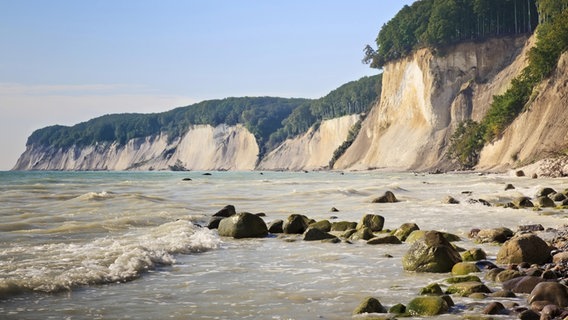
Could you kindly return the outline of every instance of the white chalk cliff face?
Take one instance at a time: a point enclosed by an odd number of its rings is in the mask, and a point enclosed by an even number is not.
[[[523,65],[525,58],[523,52],[527,39],[518,37],[494,39],[483,43],[475,43],[461,44],[449,49],[444,53],[434,54],[427,49],[421,49],[408,57],[389,64],[384,68],[381,99],[379,104],[375,105],[364,122],[358,137],[347,151],[336,163],[335,168],[361,170],[373,168],[384,168],[406,170],[424,170],[434,168],[444,168],[450,165],[445,155],[451,134],[459,122],[472,118],[478,121],[486,112],[493,95],[504,92],[511,80],[522,68],[512,70],[513,66]]]
[[[308,132],[293,139],[288,139],[277,148],[268,154],[259,164],[258,169],[265,170],[317,170],[327,168],[335,150],[346,140],[350,130],[360,119],[360,115],[350,115],[342,117],[328,120],[322,122],[318,129],[311,128]]]
[[[172,169],[203,170],[252,170],[256,165],[259,149],[254,136],[247,129],[240,125],[234,126],[221,125],[216,127],[205,125],[195,125],[182,138],[169,143],[166,135],[132,139],[124,147],[116,143],[108,144],[102,144],[81,148],[73,147],[67,150],[42,149],[38,150],[36,146],[29,146],[19,159],[14,169],[19,170],[168,170]]]

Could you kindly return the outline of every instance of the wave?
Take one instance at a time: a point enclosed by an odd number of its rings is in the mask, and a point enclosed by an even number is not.
[[[115,198],[116,194],[112,192],[103,191],[101,192],[89,192],[85,194],[83,194],[75,198],[82,200],[103,200]]]
[[[27,292],[40,292],[51,293],[70,290],[82,286],[126,282],[136,279],[146,272],[162,266],[168,266],[175,263],[175,255],[197,253],[220,247],[220,238],[209,229],[199,227],[186,220],[179,220],[151,228],[140,228],[118,237],[110,237],[100,238],[88,243],[59,243],[36,246],[14,246],[0,251],[0,299]]]

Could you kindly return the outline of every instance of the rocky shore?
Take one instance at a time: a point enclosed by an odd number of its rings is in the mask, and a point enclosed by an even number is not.
[[[369,245],[399,244],[406,243],[409,247],[402,259],[402,268],[408,272],[449,274],[447,278],[427,285],[418,292],[413,299],[389,306],[384,306],[377,297],[361,297],[361,304],[353,307],[353,317],[357,319],[394,319],[408,317],[424,317],[449,314],[461,319],[481,319],[516,318],[526,320],[568,319],[568,226],[560,226],[546,229],[540,225],[518,225],[515,230],[505,227],[482,230],[473,225],[468,236],[473,243],[482,244],[490,243],[500,247],[496,259],[488,259],[487,255],[480,247],[463,248],[455,244],[462,239],[455,234],[433,230],[422,230],[414,223],[404,223],[394,230],[384,229],[385,219],[379,214],[364,214],[359,221],[342,221],[336,216],[317,221],[304,215],[292,214],[284,220],[275,220],[265,223],[265,214],[238,213],[233,205],[227,205],[211,217],[208,228],[218,230],[219,236],[237,238],[254,238],[272,236],[288,241],[319,241],[331,243],[346,243],[365,242]],[[506,203],[491,203],[483,199],[468,200],[488,206],[501,206],[512,209],[539,210],[543,208],[555,208],[564,209],[568,204],[568,190],[555,190],[551,188],[542,188],[532,197],[520,197]],[[390,191],[371,201],[378,205],[398,202],[396,196]],[[447,205],[454,205],[460,202],[449,196],[440,200]],[[467,302],[454,303],[457,298],[467,297]],[[332,208],[332,214],[339,210]],[[507,185],[509,189],[515,186]]]

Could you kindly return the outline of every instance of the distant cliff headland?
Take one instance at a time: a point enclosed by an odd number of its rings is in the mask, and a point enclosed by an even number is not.
[[[363,170],[377,168],[404,170],[462,169],[501,170],[532,165],[535,172],[568,176],[568,108],[568,0],[492,1],[457,0],[422,0],[404,8],[380,29],[375,50],[371,45],[365,48],[364,62],[383,70],[381,74],[345,84],[320,99],[291,99],[268,97],[231,98],[207,101],[158,114],[124,114],[106,115],[71,127],[53,126],[37,130],[28,138],[27,148],[13,169],[18,170],[308,170],[332,169]]]

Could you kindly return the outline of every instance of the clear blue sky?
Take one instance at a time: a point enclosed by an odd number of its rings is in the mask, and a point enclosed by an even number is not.
[[[159,112],[204,100],[232,96],[272,96],[318,98],[344,83],[378,72],[361,63],[365,44],[373,44],[380,27],[405,5],[414,1],[359,0],[355,1],[339,0],[120,0],[1,0],[0,6],[0,147],[2,151],[0,170],[10,170],[25,147],[26,139],[36,129],[53,124],[72,125],[103,114],[131,112]]]

